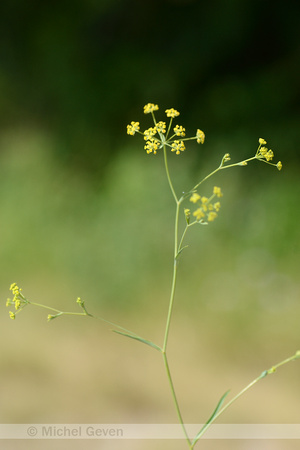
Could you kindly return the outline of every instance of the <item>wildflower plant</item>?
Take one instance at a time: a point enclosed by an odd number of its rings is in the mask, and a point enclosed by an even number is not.
[[[144,107],[144,113],[152,115],[153,125],[141,132],[140,122],[132,121],[127,127],[127,134],[131,136],[138,134],[142,136],[144,141],[144,149],[148,155],[157,155],[162,152],[168,185],[175,204],[174,227],[173,271],[168,310],[165,325],[163,342],[158,344],[101,317],[97,317],[87,311],[84,301],[78,298],[76,302],[81,312],[72,312],[62,311],[42,304],[29,301],[24,295],[21,289],[14,283],[9,287],[14,297],[7,300],[7,306],[12,307],[9,313],[10,318],[14,319],[26,306],[36,306],[48,309],[48,322],[62,315],[74,315],[87,316],[99,319],[113,326],[116,333],[138,341],[153,348],[161,355],[178,419],[183,431],[184,436],[190,450],[194,449],[195,445],[214,421],[230,406],[249,389],[266,376],[274,373],[280,366],[300,358],[300,351],[264,371],[236,395],[225,403],[229,390],[222,395],[211,416],[195,436],[191,437],[188,434],[177,397],[168,360],[168,341],[176,288],[178,264],[178,258],[187,247],[184,243],[188,230],[193,226],[210,224],[217,218],[221,207],[221,200],[223,193],[219,186],[214,186],[212,192],[207,196],[203,195],[199,190],[203,183],[218,172],[225,169],[247,166],[249,162],[256,160],[275,167],[279,170],[283,169],[281,161],[273,163],[274,152],[266,147],[266,142],[262,137],[258,141],[258,146],[254,156],[232,163],[230,154],[226,153],[222,158],[218,167],[181,195],[176,194],[170,174],[168,164],[169,152],[181,157],[186,148],[187,141],[195,140],[197,144],[203,145],[205,141],[205,133],[198,128],[192,137],[186,137],[186,129],[180,124],[174,124],[180,113],[173,108],[165,110],[166,119],[157,121],[155,113],[160,109],[157,104],[149,103]]]

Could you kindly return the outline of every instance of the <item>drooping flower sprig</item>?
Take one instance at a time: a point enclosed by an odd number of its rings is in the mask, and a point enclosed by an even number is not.
[[[8,298],[5,306],[13,306],[16,311],[9,311],[10,318],[14,320],[17,314],[24,308],[29,305],[36,306],[47,309],[52,312],[52,314],[48,314],[47,318],[48,322],[60,316],[64,315],[81,315],[94,317],[87,310],[85,306],[85,302],[81,298],[77,298],[76,302],[82,310],[82,313],[74,312],[69,312],[63,311],[38,303],[30,301],[23,295],[22,290],[16,283],[12,283],[9,289],[13,294],[13,298]]]
[[[165,146],[170,147],[171,151],[178,155],[179,155],[186,149],[184,141],[191,140],[196,140],[198,144],[204,144],[205,136],[204,132],[198,129],[195,136],[188,138],[185,137],[186,131],[182,125],[177,125],[172,129],[173,119],[181,114],[173,108],[165,110],[166,117],[170,119],[168,124],[164,121],[157,121],[154,112],[159,109],[158,105],[151,103],[144,106],[144,113],[152,115],[154,126],[147,129],[143,132],[140,131],[140,123],[138,122],[132,121],[130,125],[127,125],[127,134],[134,136],[137,133],[142,134],[146,143],[144,148],[148,154],[152,153],[156,155],[158,150]],[[171,128],[173,132],[173,134],[171,133]]]

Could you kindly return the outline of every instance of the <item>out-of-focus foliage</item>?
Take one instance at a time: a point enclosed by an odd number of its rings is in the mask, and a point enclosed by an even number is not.
[[[125,139],[121,134],[129,120],[135,120],[144,104],[151,100],[167,107],[174,106],[184,113],[187,125],[204,129],[207,134],[228,144],[230,140],[263,135],[267,140],[271,134],[281,148],[285,144],[285,153],[298,158],[297,146],[299,141],[299,1],[290,1],[285,4],[255,0],[203,1],[190,0],[140,1],[136,0],[84,1],[34,1],[12,0],[0,4],[0,85],[1,91],[0,114],[2,128],[17,123],[37,123],[59,136],[55,151],[62,159],[91,173],[102,171]]]

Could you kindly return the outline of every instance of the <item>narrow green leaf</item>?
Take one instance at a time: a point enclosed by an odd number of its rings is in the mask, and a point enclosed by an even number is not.
[[[212,422],[217,414],[221,408],[227,395],[229,394],[230,390],[228,390],[221,398],[218,403],[215,409],[212,414],[208,420],[203,426],[194,439],[192,443],[193,446],[200,438],[201,437]]]
[[[114,332],[121,335],[125,336],[143,343],[154,348],[159,351],[162,352],[162,349],[154,343],[141,337],[136,335],[128,334],[127,333],[116,330],[111,330]]]

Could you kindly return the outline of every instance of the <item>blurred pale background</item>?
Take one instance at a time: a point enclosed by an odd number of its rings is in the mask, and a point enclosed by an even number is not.
[[[161,344],[167,312],[172,266],[173,205],[164,174],[162,157],[146,156],[141,138],[126,136],[126,123],[138,119],[144,128],[151,125],[148,117],[142,115],[142,106],[150,100],[165,109],[173,106],[181,112],[180,123],[191,136],[198,127],[207,133],[205,146],[190,145],[181,157],[170,156],[170,167],[177,190],[186,190],[217,166],[223,154],[229,151],[234,162],[255,153],[259,136],[265,138],[284,167],[281,172],[260,162],[223,172],[202,187],[205,196],[214,184],[221,185],[224,195],[218,219],[208,227],[194,228],[187,237],[188,249],[181,255],[175,308],[170,336],[170,364],[186,424],[205,422],[223,393],[230,388],[233,395],[270,366],[300,350],[299,333],[299,137],[299,30],[296,21],[299,5],[291,2],[282,13],[274,4],[271,12],[259,1],[225,2],[170,1],[159,2],[112,1],[62,2],[25,2],[21,0],[1,5],[0,199],[1,385],[0,423],[178,423],[160,356],[150,348],[112,333],[102,322],[87,318],[61,317],[47,324],[47,311],[28,307],[11,322],[5,303],[10,283],[17,282],[29,299],[65,310],[77,311],[76,298],[82,297],[90,311]],[[222,423],[299,423],[300,365],[294,362],[259,383],[218,420]],[[5,441],[5,449],[82,449],[119,449],[186,448],[185,442],[127,441]],[[299,448],[299,442],[204,441],[195,448],[233,450]]]

